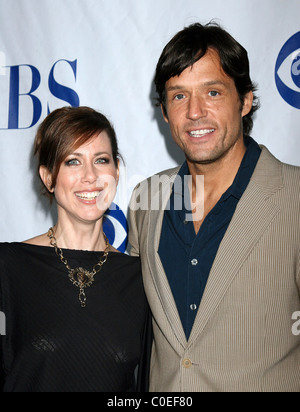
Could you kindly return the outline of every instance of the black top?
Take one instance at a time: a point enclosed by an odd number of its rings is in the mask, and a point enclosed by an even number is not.
[[[53,248],[17,243],[1,243],[0,248],[0,311],[4,313],[6,318],[6,336],[0,336],[0,391],[7,392],[122,392],[135,390],[135,370],[141,358],[144,329],[148,310],[143,288],[139,258],[131,257],[118,253],[110,252],[107,261],[100,272],[96,274],[94,282],[90,288],[85,289],[87,300],[86,308],[82,308],[78,299],[79,289],[70,282],[67,269],[58,258]],[[68,250],[63,249],[63,253],[72,269],[81,266],[90,271],[104,253],[95,252]]]

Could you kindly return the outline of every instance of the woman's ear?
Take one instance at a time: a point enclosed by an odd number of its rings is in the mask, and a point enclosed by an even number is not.
[[[120,174],[120,160],[119,158],[117,162],[118,162],[117,168],[116,181],[116,182],[118,186]]]
[[[50,193],[52,193],[54,192],[54,188],[52,186],[52,175],[49,171],[45,166],[40,166],[39,170],[39,174],[42,181]]]

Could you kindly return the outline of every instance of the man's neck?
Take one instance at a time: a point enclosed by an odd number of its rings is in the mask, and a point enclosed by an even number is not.
[[[200,202],[202,208],[204,208],[203,218],[200,220],[195,218],[194,223],[196,233],[198,232],[204,219],[217,203],[225,192],[233,183],[241,164],[246,151],[246,147],[243,140],[241,144],[229,151],[221,158],[213,162],[204,164],[187,161],[192,179],[192,198],[191,200],[193,205],[199,205]],[[204,200],[203,197],[203,188],[197,187],[197,176],[204,176]],[[195,212],[195,216],[199,215]]]
[[[241,143],[237,145],[227,152],[224,156],[217,160],[209,163],[201,163],[191,162],[187,159],[189,169],[193,182],[193,194],[196,194],[196,177],[200,175],[204,176],[205,184],[204,191],[205,189],[205,194],[211,194],[215,192],[222,192],[222,194],[232,185],[246,152],[246,147],[243,140]]]

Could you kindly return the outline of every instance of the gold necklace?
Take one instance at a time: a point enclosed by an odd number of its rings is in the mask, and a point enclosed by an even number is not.
[[[51,246],[53,246],[57,255],[61,261],[66,267],[69,273],[69,279],[74,285],[80,289],[79,295],[79,299],[82,308],[86,307],[86,297],[84,289],[91,286],[94,281],[94,277],[101,269],[104,264],[108,259],[109,247],[110,247],[109,242],[105,234],[104,235],[106,246],[104,253],[100,260],[93,268],[92,272],[90,272],[85,269],[81,267],[73,269],[70,267],[67,260],[64,256],[62,250],[57,246],[57,242],[54,233],[53,228],[50,228],[47,235],[49,237]]]

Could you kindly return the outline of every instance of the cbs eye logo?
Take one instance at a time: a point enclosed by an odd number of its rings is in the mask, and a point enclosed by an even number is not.
[[[284,45],[281,50],[277,59],[275,70],[275,79],[277,88],[281,96],[285,101],[296,109],[300,109],[300,32],[298,32],[289,39]]]
[[[111,208],[105,213],[105,218],[103,222],[103,228],[104,232],[108,238],[110,244],[116,249],[123,253],[126,251],[128,239],[128,226],[126,217],[123,212],[119,207],[119,206],[112,202]]]

